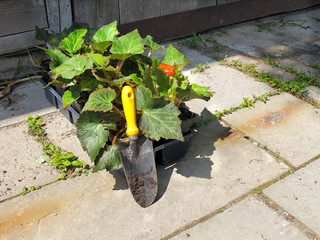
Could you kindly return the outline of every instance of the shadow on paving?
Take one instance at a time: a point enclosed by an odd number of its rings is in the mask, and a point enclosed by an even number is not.
[[[208,179],[212,179],[211,173],[214,163],[211,158],[215,150],[215,144],[218,140],[222,140],[226,138],[231,134],[230,130],[231,128],[223,126],[219,120],[213,120],[207,125],[194,129],[192,137],[189,144],[187,153],[184,157],[166,165],[157,164],[158,186],[158,194],[155,202],[161,199],[165,193],[169,184],[172,175],[174,171],[178,174],[188,178],[192,177]],[[115,180],[115,185],[113,186],[113,190],[123,190],[128,189],[128,186],[123,169],[111,172]],[[213,115],[206,109],[199,115],[202,117],[209,117]]]

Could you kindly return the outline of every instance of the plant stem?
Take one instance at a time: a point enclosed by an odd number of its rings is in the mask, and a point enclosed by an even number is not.
[[[123,128],[117,133],[112,142],[112,146],[114,146],[115,143],[117,138],[121,132],[122,132],[127,128],[125,127]]]
[[[125,119],[125,116],[123,112],[121,112],[118,108],[113,105],[113,109],[118,113]]]
[[[126,60],[119,60],[116,71],[116,73],[119,73],[121,70],[125,61]]]
[[[116,87],[120,88],[118,85],[107,79],[102,78],[96,75],[93,68],[91,68],[93,76],[99,81],[101,81],[109,84],[110,85],[116,86]]]

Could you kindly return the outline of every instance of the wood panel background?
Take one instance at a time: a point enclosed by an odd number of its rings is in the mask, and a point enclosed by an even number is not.
[[[35,30],[35,25],[38,25],[40,27],[48,27],[46,16],[46,12],[44,0],[37,0],[39,1],[31,0],[26,0],[22,1],[18,0],[0,0],[0,37],[22,32]]]
[[[117,20],[119,24],[124,24],[157,17],[203,8],[237,1],[241,0],[72,0],[73,12],[73,18],[75,22],[84,22],[88,23],[90,27],[98,28],[115,20]]]
[[[71,1],[69,0],[0,0],[0,55],[25,50],[36,45],[43,44],[35,39],[35,26],[42,28],[47,28],[54,32],[60,32],[66,27],[70,27],[72,23]]]

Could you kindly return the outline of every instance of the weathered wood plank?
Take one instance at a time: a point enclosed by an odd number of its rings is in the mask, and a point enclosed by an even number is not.
[[[186,0],[182,1],[178,0],[161,0],[161,16],[177,13],[183,12],[191,10],[197,9],[197,0]]]
[[[182,13],[159,17],[121,25],[120,24],[119,29],[123,35],[124,34],[137,28],[142,36],[150,35],[153,36],[156,41],[165,40],[192,35],[193,33],[205,31],[214,28],[228,25],[266,16],[280,13],[293,11],[313,6],[320,4],[320,0],[267,0],[244,0],[226,4],[194,10]]]
[[[74,22],[82,23],[86,23],[89,24],[90,27],[94,27],[95,25],[95,4],[96,0],[72,0]]]
[[[71,1],[69,0],[59,0],[60,18],[60,30],[61,32],[64,28],[68,28],[71,27],[72,23],[72,16]]]
[[[217,0],[197,0],[197,8],[201,8],[215,6],[217,4]]]
[[[96,28],[100,28],[102,26],[112,22],[116,20],[117,20],[119,24],[120,20],[119,13],[119,1],[117,0],[96,0],[96,4],[97,14],[94,27]]]
[[[242,0],[217,0],[217,5],[220,5],[229,3],[233,2],[240,1]]]
[[[104,25],[112,22],[116,20],[119,22],[119,5],[118,0],[72,0],[73,12],[74,16],[73,17],[74,21],[80,23],[87,23],[90,27],[94,28],[98,28]]]
[[[160,2],[162,1],[156,0],[119,0],[120,10],[120,23],[122,24],[150,18],[156,17],[160,16],[161,7]]]
[[[31,31],[27,32],[3,37],[0,38],[0,55],[3,54],[14,52],[21,50],[24,50],[28,48],[33,47],[37,45],[42,45],[43,43],[35,39],[35,31]]]
[[[46,11],[45,7],[44,0],[26,0],[22,1],[18,0],[0,0],[0,36],[4,36],[21,32],[29,31],[35,29],[35,25],[38,25],[40,27],[47,27],[48,25],[46,17]]]
[[[49,26],[48,26],[53,33],[56,33],[60,32],[60,15],[59,4],[59,0],[46,0],[46,5],[47,17]]]

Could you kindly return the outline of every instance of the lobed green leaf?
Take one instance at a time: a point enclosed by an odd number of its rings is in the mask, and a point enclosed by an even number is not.
[[[114,54],[111,58],[120,59],[124,60],[133,55],[134,54],[142,54],[144,51],[144,45],[141,37],[137,30],[135,30],[121,37],[115,39],[113,44],[110,50],[111,53]]]
[[[123,166],[122,165],[118,148],[117,144],[113,146],[108,146],[107,149],[104,150],[102,156],[97,160],[94,169],[93,167],[93,172],[106,169],[108,171],[119,169]]]
[[[77,135],[79,139],[83,149],[87,152],[93,162],[99,154],[101,148],[103,148],[106,143],[108,139],[109,133],[106,123],[102,122],[100,117],[98,113],[94,112],[85,112],[80,114],[80,118],[76,122],[77,131]]]
[[[115,98],[116,97],[116,93],[113,89],[109,88],[105,88],[103,89],[99,89],[94,92],[90,94],[89,98],[84,107],[82,111],[99,111],[106,112],[111,110],[113,106],[112,102]]]
[[[168,64],[173,66],[175,65],[177,66],[177,70],[181,70],[185,65],[189,64],[188,60],[186,59],[182,53],[181,53],[175,48],[170,44],[167,50],[166,55],[163,61],[161,62],[164,64]]]
[[[85,72],[86,70],[91,68],[93,64],[91,60],[82,55],[78,55],[80,56],[75,56],[67,60],[59,66],[56,68],[52,70],[52,73],[54,78],[58,78],[60,76],[63,78],[67,79],[71,79]]]
[[[63,50],[64,50],[70,54],[71,55],[72,55],[81,49],[83,45],[84,41],[83,37],[86,35],[87,31],[86,29],[79,29],[69,34],[69,36],[62,40],[61,44],[58,46]]]

